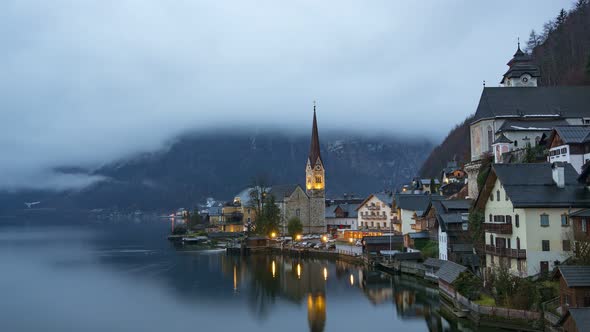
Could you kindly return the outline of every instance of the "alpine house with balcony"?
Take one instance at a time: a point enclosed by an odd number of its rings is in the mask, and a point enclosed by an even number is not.
[[[515,275],[526,277],[548,272],[572,254],[573,233],[570,225],[569,214],[590,206],[590,191],[581,183],[577,181],[578,175],[570,164],[561,163],[543,164],[493,164],[489,174],[476,200],[475,207],[484,213],[486,268],[489,273],[501,265],[506,267]]]

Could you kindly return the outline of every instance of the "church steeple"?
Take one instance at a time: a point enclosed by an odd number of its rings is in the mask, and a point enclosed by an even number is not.
[[[317,125],[316,110],[316,106],[314,101],[313,118],[313,122],[311,140],[309,154],[308,159],[312,166],[315,166],[319,158],[321,164],[320,146],[319,143],[319,137]]]
[[[309,153],[306,168],[306,189],[308,193],[323,191],[325,188],[325,175],[323,162],[320,153],[320,148],[315,101],[314,103],[314,109],[312,131]]]
[[[517,49],[511,60],[506,64],[510,67],[503,77],[500,83],[505,87],[537,87],[537,80],[540,76],[540,72],[539,67],[534,64],[530,55],[522,51],[520,47],[520,43],[518,40]]]

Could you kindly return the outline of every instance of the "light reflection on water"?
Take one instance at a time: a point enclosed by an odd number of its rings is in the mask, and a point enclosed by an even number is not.
[[[0,261],[2,265],[0,278],[0,331],[169,331],[203,330],[234,331],[362,331],[372,328],[391,330],[418,331],[456,329],[456,323],[449,323],[438,315],[438,298],[435,292],[409,278],[393,278],[374,272],[369,272],[345,263],[284,257],[257,256],[245,257],[228,256],[218,251],[176,251],[165,239],[170,225],[161,221],[102,223],[81,221],[53,226],[47,219],[37,222],[27,221],[26,227],[17,222],[10,225],[0,224]]]

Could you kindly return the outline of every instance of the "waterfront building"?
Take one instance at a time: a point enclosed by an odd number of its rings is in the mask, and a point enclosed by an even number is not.
[[[526,277],[548,272],[572,255],[572,233],[569,215],[582,208],[590,206],[590,191],[582,184],[577,182],[578,175],[570,164],[558,163],[551,164],[542,163],[540,164],[493,164],[485,182],[475,203],[475,207],[484,213],[486,267],[488,272],[501,265],[506,267],[515,275]]]
[[[325,217],[328,233],[334,233],[340,230],[348,229],[351,230],[358,230],[358,212],[357,210],[361,203],[337,202],[326,200],[326,204]]]
[[[362,230],[381,230],[386,231],[391,230],[395,232],[400,232],[401,230],[399,226],[394,219],[392,213],[392,203],[393,197],[391,193],[387,192],[381,192],[369,195],[357,208],[357,215],[358,219],[357,224]]]
[[[469,196],[475,199],[479,191],[476,181],[482,159],[494,153],[494,148],[499,149],[500,154],[512,150],[523,149],[529,144],[533,147],[538,144],[543,136],[557,126],[590,124],[590,86],[577,86],[537,87],[537,80],[540,76],[540,72],[529,55],[525,53],[518,47],[517,51],[508,63],[509,69],[503,76],[500,87],[484,87],[473,121],[470,125],[471,163],[465,165],[465,170],[468,174]],[[493,146],[501,134],[505,137],[501,143]]]
[[[435,226],[438,233],[439,259],[444,260],[449,260],[459,264],[471,266],[473,271],[476,271],[479,266],[477,259],[473,252],[473,241],[468,232],[468,212],[471,205],[472,201],[467,199],[459,199],[455,200],[450,200],[434,201],[431,208],[434,213],[435,219]]]

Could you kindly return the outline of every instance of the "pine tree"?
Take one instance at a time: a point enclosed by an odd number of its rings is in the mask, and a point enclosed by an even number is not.
[[[588,4],[588,0],[579,0],[577,1],[575,6],[576,10],[581,10]]]
[[[555,24],[555,28],[559,28],[562,24],[564,24],[567,18],[567,12],[562,8],[556,18]]]
[[[532,53],[535,47],[537,47],[539,44],[539,38],[536,33],[534,29],[530,32],[528,43],[527,41],[527,53]]]

